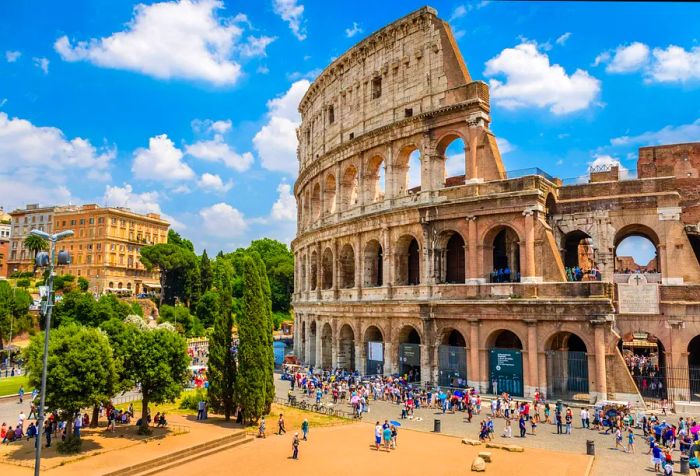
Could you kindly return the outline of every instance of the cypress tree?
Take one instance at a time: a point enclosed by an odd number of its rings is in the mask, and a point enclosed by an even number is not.
[[[265,331],[267,307],[263,286],[258,268],[251,256],[245,256],[242,261],[243,281],[243,294],[241,298],[241,311],[237,318],[239,339],[238,354],[238,371],[235,384],[235,400],[242,408],[244,420],[248,422],[257,422],[264,413],[266,402],[266,369],[269,359],[266,352],[267,340]]]
[[[200,266],[200,280],[202,294],[209,290],[212,286],[212,282],[213,280],[211,263],[209,259],[205,248],[202,255]]]
[[[257,252],[252,252],[251,255],[255,263],[261,282],[262,292],[265,302],[265,322],[262,329],[264,333],[264,337],[266,344],[266,352],[265,379],[266,387],[265,414],[269,413],[275,395],[274,374],[274,363],[273,332],[271,290],[267,273],[266,267],[260,256]]]

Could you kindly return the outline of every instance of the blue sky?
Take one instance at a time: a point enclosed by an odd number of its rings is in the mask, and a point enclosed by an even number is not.
[[[330,61],[368,34],[419,7],[420,2],[327,2],[304,0],[134,2],[97,0],[61,2],[29,1],[0,3],[0,204],[9,209],[28,203],[96,203],[164,213],[178,230],[193,240],[199,250],[233,249],[263,235],[289,241],[295,233],[295,205],[290,193],[296,170],[294,126],[299,122],[296,105],[309,83]],[[591,164],[616,162],[633,171],[638,146],[700,140],[700,8],[697,4],[619,3],[523,3],[436,1],[431,4],[451,24],[472,77],[492,84],[492,129],[499,138],[507,170],[538,166],[563,179],[583,175]]]

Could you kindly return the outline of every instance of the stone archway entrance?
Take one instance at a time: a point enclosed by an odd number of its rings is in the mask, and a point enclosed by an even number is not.
[[[444,334],[441,343],[438,348],[438,385],[443,386],[459,388],[465,388],[467,385],[467,378],[466,341],[460,332],[454,329]]]
[[[366,355],[366,366],[365,371],[366,375],[383,375],[384,371],[384,340],[381,331],[375,326],[371,326],[366,329],[364,338]]]
[[[588,365],[587,349],[582,339],[575,334],[568,332],[559,332],[550,339],[546,353],[547,375],[547,397],[571,400],[576,394],[588,394],[589,390]]]
[[[524,381],[522,359],[522,344],[519,338],[512,331],[506,330],[500,330],[491,336],[489,348],[489,392],[495,394],[506,392],[514,396],[524,396]]]

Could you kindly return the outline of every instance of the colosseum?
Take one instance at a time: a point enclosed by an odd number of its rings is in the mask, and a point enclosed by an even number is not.
[[[375,32],[333,61],[317,78],[299,104],[302,121],[298,131],[299,174],[294,191],[298,206],[298,230],[292,246],[295,257],[295,354],[314,367],[352,369],[364,374],[402,374],[413,380],[454,387],[474,386],[482,392],[532,396],[537,389],[551,398],[590,400],[615,399],[649,406],[667,398],[678,403],[700,399],[700,143],[640,148],[636,177],[617,167],[595,169],[571,183],[536,169],[505,171],[496,138],[491,131],[489,86],[471,77],[448,24],[427,6]],[[639,248],[644,242],[651,251],[649,262],[638,264],[621,250],[626,241]]]

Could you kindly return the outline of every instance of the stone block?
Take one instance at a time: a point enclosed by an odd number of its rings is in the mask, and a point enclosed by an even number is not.
[[[471,471],[476,472],[485,472],[486,468],[486,464],[484,460],[480,457],[477,456],[473,461],[471,467]]]

